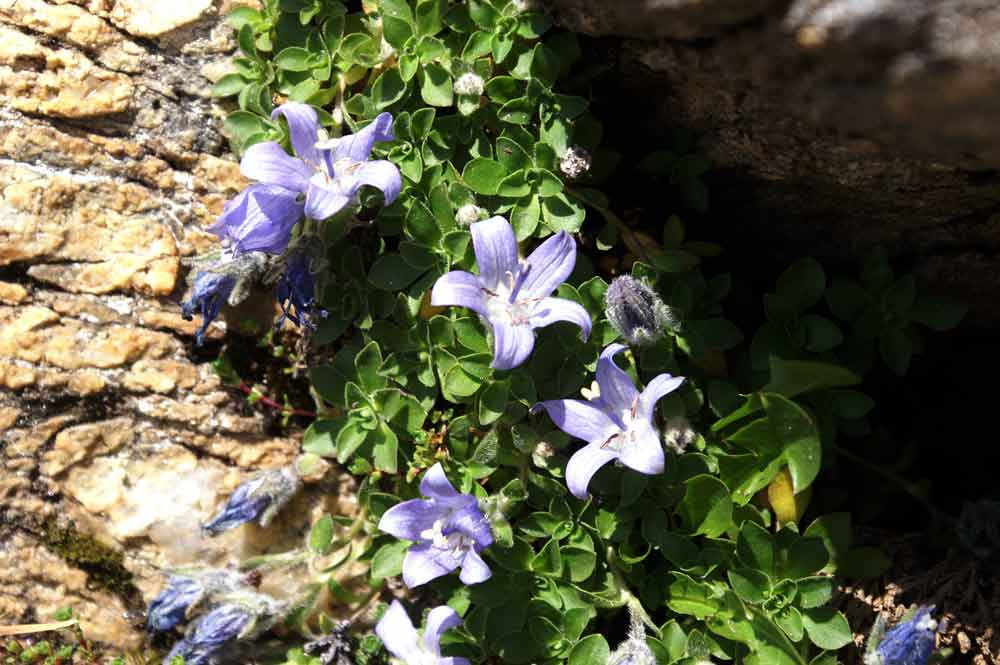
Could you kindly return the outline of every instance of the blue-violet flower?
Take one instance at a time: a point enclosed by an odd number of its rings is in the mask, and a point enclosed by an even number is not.
[[[420,485],[421,493],[430,498],[408,500],[394,506],[384,513],[378,525],[379,529],[399,538],[414,541],[403,561],[403,580],[407,587],[413,588],[461,567],[460,580],[466,584],[475,584],[490,579],[491,571],[478,553],[493,543],[493,536],[487,520],[474,495],[458,493],[447,478],[439,462],[427,471]]]
[[[375,632],[392,656],[408,665],[469,665],[468,659],[457,657],[441,657],[440,640],[444,632],[460,624],[461,619],[455,610],[447,606],[437,606],[427,614],[426,625],[421,638],[399,600],[393,600],[386,612],[375,627]]]
[[[225,604],[214,609],[199,620],[182,640],[177,642],[163,661],[163,665],[169,665],[175,657],[180,656],[184,659],[184,665],[203,665],[225,644],[240,637],[246,628],[252,624],[254,619],[250,610],[238,604]]]
[[[918,609],[911,618],[887,631],[875,650],[867,653],[864,659],[865,665],[927,665],[935,646],[935,636],[939,625],[931,616],[934,610],[933,606],[926,606]]]
[[[266,527],[284,504],[288,502],[298,489],[302,482],[294,465],[265,471],[254,476],[237,487],[222,510],[208,522],[202,525],[202,529],[206,534],[213,536],[244,523],[256,520],[261,527]]]
[[[277,323],[278,327],[287,319],[298,325],[315,330],[316,324],[312,313],[316,310],[315,287],[315,279],[311,269],[311,258],[305,251],[294,251],[288,258],[283,272],[278,281],[276,289],[276,298],[283,313]],[[325,316],[325,311],[319,310],[319,316]]]
[[[370,185],[382,190],[386,204],[392,203],[401,191],[402,181],[398,168],[386,160],[368,161],[375,142],[394,140],[392,115],[383,112],[357,134],[330,139],[319,124],[315,110],[307,104],[288,102],[272,111],[272,119],[282,114],[288,122],[291,143],[296,155],[292,157],[276,142],[257,143],[248,148],[241,162],[241,171],[247,177],[262,183],[250,187],[228,205],[212,229],[215,233],[234,242],[238,251],[256,250],[279,254],[287,247],[293,225],[304,215],[317,220],[327,219],[354,201],[362,185]]]
[[[662,473],[665,463],[664,452],[654,420],[654,408],[659,399],[676,389],[682,384],[684,378],[663,374],[656,376],[640,394],[628,374],[618,367],[613,360],[613,356],[626,348],[620,344],[612,344],[605,348],[598,360],[595,383],[586,401],[570,399],[543,401],[533,406],[533,411],[544,408],[556,426],[567,433],[589,443],[571,457],[566,469],[566,480],[572,494],[581,500],[586,497],[588,484],[599,468],[613,460],[617,460],[626,466],[648,475]]]
[[[459,271],[448,272],[437,280],[432,291],[431,304],[435,306],[463,306],[475,311],[492,329],[494,341],[493,368],[511,369],[523,363],[532,352],[534,344],[534,330],[559,321],[568,321],[580,327],[582,336],[585,340],[591,332],[591,320],[585,309],[576,302],[549,296],[572,273],[576,258],[576,245],[572,237],[564,230],[547,239],[525,260],[519,260],[517,243],[513,229],[503,217],[494,217],[488,220],[471,224],[470,229],[480,275]]]
[[[196,344],[202,346],[208,326],[218,317],[222,305],[227,302],[237,282],[237,277],[231,274],[209,271],[202,271],[196,278],[190,298],[181,304],[182,318],[191,321],[196,310],[200,311],[203,321],[195,334]]]
[[[168,579],[167,587],[151,601],[147,613],[147,625],[151,631],[168,631],[186,619],[188,614],[210,595],[233,592],[246,585],[246,576],[227,570],[195,566],[176,570]]]

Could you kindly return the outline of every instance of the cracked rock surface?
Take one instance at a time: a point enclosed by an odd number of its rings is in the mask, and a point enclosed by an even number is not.
[[[610,44],[611,69],[622,88],[620,99],[638,136],[663,137],[665,127],[682,126],[700,132],[702,149],[717,169],[712,195],[715,213],[733,218],[732,226],[752,229],[746,237],[784,261],[807,255],[834,261],[853,261],[879,242],[923,276],[933,289],[961,298],[972,305],[970,323],[991,330],[1000,327],[1000,129],[1000,5],[994,0],[801,0],[766,2],[757,0],[538,0],[563,26],[592,35],[621,37]]]
[[[126,650],[142,644],[144,605],[159,591],[166,568],[196,561],[225,566],[246,556],[295,548],[319,511],[350,515],[354,500],[349,478],[332,472],[325,481],[304,491],[266,530],[249,525],[213,539],[203,539],[198,528],[252,471],[289,464],[298,451],[298,436],[270,434],[264,416],[224,388],[208,363],[214,354],[195,352],[192,336],[197,323],[181,320],[179,303],[184,294],[182,259],[213,247],[216,238],[203,230],[244,182],[220,130],[223,113],[208,94],[235,46],[221,16],[230,9],[228,0],[16,0],[0,3],[0,466],[0,624],[48,621],[58,607],[73,606],[90,638]],[[209,343],[224,336],[224,323],[209,329]]]

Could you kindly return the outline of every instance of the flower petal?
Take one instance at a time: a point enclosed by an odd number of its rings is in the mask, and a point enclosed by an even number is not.
[[[448,521],[448,526],[459,531],[473,539],[479,549],[487,547],[493,543],[493,536],[488,521],[478,505],[478,500],[472,495],[460,495],[468,500],[464,506],[456,507]]]
[[[471,224],[470,229],[481,280],[484,287],[495,291],[507,272],[515,273],[518,269],[518,252],[516,240],[512,227],[503,217],[496,216],[487,220]]]
[[[398,600],[394,600],[376,625],[375,632],[386,648],[393,656],[405,662],[417,662],[421,655],[418,634],[402,604]]]
[[[507,370],[512,369],[522,364],[531,354],[534,344],[534,333],[531,327],[523,325],[513,326],[502,323],[493,323],[494,339],[494,355],[491,368]]]
[[[450,607],[443,605],[434,608],[427,614],[423,636],[423,642],[424,650],[440,657],[440,640],[444,632],[461,624],[462,620],[456,611]]]
[[[602,403],[606,404],[611,413],[617,418],[630,411],[636,403],[639,393],[629,375],[615,364],[613,356],[627,347],[620,344],[611,344],[603,350],[597,364],[596,378],[600,389],[600,396]]]
[[[544,408],[553,422],[558,428],[576,438],[598,445],[605,443],[610,437],[621,431],[617,424],[613,421],[605,411],[598,407],[594,403],[580,400],[564,399],[539,402],[532,409]]]
[[[650,475],[662,473],[665,465],[664,453],[657,430],[648,424],[640,422],[632,426],[635,428],[629,441],[620,450],[619,459],[623,464],[639,472]]]
[[[478,277],[470,273],[462,271],[451,271],[441,276],[434,284],[431,296],[431,305],[436,306],[460,306],[468,308],[481,315],[486,315],[486,297]]]
[[[312,107],[306,104],[295,102],[287,102],[274,109],[271,115],[272,119],[276,119],[278,115],[284,116],[288,123],[291,143],[297,157],[311,164],[318,166],[322,163],[320,155],[315,145],[319,137],[319,125],[316,112]]]
[[[431,543],[425,542],[412,545],[403,559],[403,582],[409,588],[414,588],[436,578],[447,574],[459,567],[461,560],[460,556],[456,556],[451,549],[444,550],[433,547]]]
[[[382,516],[378,524],[380,530],[402,539],[416,541],[421,540],[421,533],[433,527],[435,520],[442,518],[445,511],[431,501],[419,499],[414,499],[402,502],[388,509]]]
[[[545,297],[536,305],[529,318],[529,324],[533,329],[542,328],[558,321],[565,321],[576,324],[581,330],[581,336],[585,341],[589,336],[592,324],[590,316],[580,304],[567,299],[551,297]]]
[[[278,185],[293,191],[304,192],[313,173],[313,169],[301,160],[290,156],[276,142],[265,142],[252,145],[246,151],[240,163],[241,172],[248,178],[267,184]]]
[[[276,185],[252,185],[233,200],[210,230],[221,237],[227,237],[233,241],[238,252],[260,251],[272,254],[280,254],[287,247],[293,226],[302,218],[303,206],[298,200],[298,193]]]
[[[563,230],[549,238],[536,248],[527,259],[530,269],[520,292],[526,297],[545,297],[549,295],[570,276],[575,265],[576,255],[576,243],[572,236]]]
[[[426,472],[420,484],[420,490],[423,495],[436,499],[442,499],[446,500],[455,498],[461,496],[448,479],[440,462],[438,462]]]
[[[365,163],[351,176],[356,184],[353,185],[354,192],[362,185],[374,186],[383,192],[386,206],[390,204],[398,197],[402,187],[401,175],[397,167],[389,161],[380,160]]]
[[[481,583],[491,578],[492,574],[488,566],[475,550],[469,550],[465,555],[462,565],[460,576],[460,581],[466,585]]]
[[[376,117],[371,123],[353,135],[344,136],[337,140],[334,150],[335,160],[349,160],[353,162],[364,162],[368,159],[375,142],[394,140],[393,123],[392,115],[385,111]]]
[[[470,661],[468,659],[461,657],[446,657],[438,659],[437,665],[470,665]]]
[[[677,389],[685,381],[685,377],[673,377],[672,375],[664,373],[653,378],[647,385],[640,395],[637,415],[651,424],[653,419],[654,411],[657,402],[663,397]]]
[[[338,190],[333,190],[310,183],[306,191],[305,214],[313,220],[324,220],[332,216],[348,205],[351,200],[351,196],[346,196]]]
[[[600,468],[618,456],[615,451],[605,448],[599,443],[592,443],[577,451],[570,459],[566,468],[566,477],[567,485],[573,495],[582,500],[586,498],[588,493],[587,488],[592,477]]]

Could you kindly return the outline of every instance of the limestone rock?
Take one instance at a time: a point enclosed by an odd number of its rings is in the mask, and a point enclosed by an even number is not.
[[[211,81],[200,73],[224,71],[235,44],[220,17],[229,2],[136,0],[12,0],[0,4],[0,299],[0,527],[0,625],[50,620],[55,610],[70,604],[81,617],[88,637],[124,650],[138,647],[145,638],[143,607],[161,589],[167,569],[197,561],[226,567],[252,555],[300,548],[310,525],[323,511],[351,515],[356,509],[351,478],[333,470],[320,484],[308,486],[268,529],[247,526],[208,540],[199,528],[252,472],[289,464],[299,452],[300,432],[277,429],[261,408],[248,408],[242,395],[222,385],[209,363],[215,353],[195,349],[192,336],[200,322],[181,319],[179,303],[186,289],[183,258],[215,248],[217,238],[204,230],[245,182],[220,130],[225,112],[210,99]],[[294,594],[295,585],[281,577],[264,579],[268,588]],[[218,346],[226,326],[222,320],[209,328],[207,344]],[[87,555],[73,553],[78,539]]]

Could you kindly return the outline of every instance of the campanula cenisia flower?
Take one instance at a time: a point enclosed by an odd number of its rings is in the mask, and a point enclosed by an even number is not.
[[[232,592],[246,585],[246,576],[228,570],[194,566],[176,570],[168,579],[167,587],[150,603],[147,613],[147,623],[150,629],[156,631],[164,631],[169,630],[186,619],[188,614],[209,596],[215,594]]]
[[[164,660],[162,665],[169,665],[175,657],[182,656],[185,665],[201,665],[208,662],[219,649],[228,643],[241,637],[245,630],[252,625],[254,618],[250,610],[240,604],[226,604],[218,607],[202,617],[189,631],[185,638],[176,643]]]
[[[935,636],[939,625],[931,616],[934,610],[933,606],[926,606],[918,609],[909,619],[887,631],[874,649],[867,652],[864,658],[865,665],[927,665],[935,646]]]
[[[300,477],[294,466],[288,466],[259,473],[237,487],[221,511],[201,528],[209,535],[213,536],[247,522],[256,521],[265,528],[284,504],[288,502],[298,489],[301,483]]]
[[[583,338],[587,338],[591,330],[591,320],[585,309],[577,303],[566,299],[550,297],[551,293],[568,278],[575,265],[576,247],[574,239],[563,230],[539,245],[526,260],[519,259],[514,230],[503,217],[494,217],[488,220],[471,224],[470,229],[480,275],[459,271],[451,271],[439,278],[433,287],[431,301],[434,306],[464,306],[478,313],[492,329],[494,344],[492,368],[511,369],[521,364],[527,359],[534,347],[534,330],[559,321],[568,321],[580,327]]]
[[[366,184],[382,190],[386,204],[392,203],[401,191],[402,181],[397,167],[386,160],[368,161],[375,142],[394,140],[392,115],[384,112],[356,134],[330,139],[319,125],[315,110],[307,104],[288,102],[276,108],[271,117],[285,116],[295,157],[291,156],[276,142],[257,143],[247,149],[241,162],[241,171],[247,177],[259,182],[257,193],[245,195],[246,200],[265,197],[270,216],[256,215],[252,220],[262,229],[254,231],[254,237],[267,238],[266,242],[248,243],[246,226],[251,218],[242,216],[234,199],[233,208],[222,215],[212,230],[221,236],[230,238],[240,251],[251,249],[253,243],[262,251],[279,253],[288,246],[292,225],[286,225],[287,220],[305,215],[313,219],[324,220],[354,202],[359,189]]]
[[[675,314],[646,283],[640,280],[624,274],[612,281],[605,295],[606,316],[611,324],[630,346],[645,346],[653,343],[662,338],[668,329],[676,329],[680,324]]]
[[[640,394],[628,374],[615,364],[613,356],[626,348],[620,344],[613,344],[605,348],[598,360],[595,387],[588,395],[588,400],[567,399],[546,401],[536,404],[533,410],[544,408],[556,426],[567,433],[589,443],[571,457],[566,469],[566,480],[572,494],[582,500],[586,497],[588,484],[595,473],[607,463],[616,460],[628,467],[645,474],[658,474],[663,471],[665,462],[664,452],[654,420],[654,409],[658,400],[679,387],[685,378],[663,374],[656,376]]]
[[[440,640],[444,632],[460,624],[461,619],[455,610],[447,606],[437,606],[428,613],[423,635],[419,635],[401,603],[397,600],[393,600],[386,612],[375,627],[376,634],[394,658],[408,665],[469,665],[468,659],[457,657],[441,657]]]
[[[315,278],[311,269],[311,258],[305,251],[294,251],[288,256],[284,270],[278,281],[276,289],[276,298],[283,313],[278,322],[279,327],[286,318],[297,325],[315,329],[316,324],[313,320],[313,313],[316,309],[315,288]],[[326,313],[319,311],[320,317]]]
[[[274,184],[254,184],[245,189],[225,205],[223,212],[209,229],[221,237],[231,241],[236,252],[260,251],[270,254],[281,254],[289,243],[293,227],[303,216],[304,205],[297,191]]]
[[[475,584],[490,579],[491,571],[478,553],[493,543],[493,534],[475,496],[458,492],[448,480],[440,463],[428,469],[421,482],[419,491],[429,498],[408,500],[392,507],[382,515],[378,528],[401,539],[414,541],[403,561],[403,580],[407,587],[413,588],[461,567],[460,580],[466,584]]]

